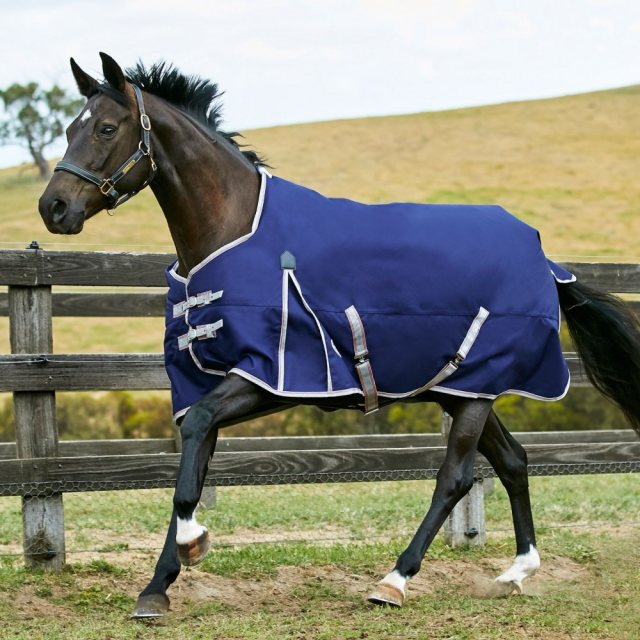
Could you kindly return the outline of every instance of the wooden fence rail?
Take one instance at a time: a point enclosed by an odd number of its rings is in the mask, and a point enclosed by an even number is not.
[[[8,293],[0,292],[0,316],[9,316],[12,354],[0,355],[0,391],[13,393],[16,424],[16,443],[0,443],[0,495],[19,495],[23,498],[25,560],[29,564],[59,570],[65,557],[62,496],[64,492],[173,486],[179,460],[174,439],[58,442],[55,420],[55,392],[64,391],[168,389],[162,354],[52,354],[52,317],[156,317],[165,315],[165,268],[174,258],[169,254],[145,254],[30,250],[0,250],[0,286],[8,286]],[[226,485],[379,480],[434,477],[445,453],[440,435],[412,435],[273,438],[221,438],[207,482]],[[631,430],[517,434],[528,451],[531,472],[540,475],[640,470],[640,444]],[[640,294],[640,264],[567,263],[563,265],[586,283],[615,293]],[[53,287],[143,287],[142,291],[53,291]],[[574,383],[588,384],[575,354],[566,354]],[[477,477],[492,474],[483,458],[478,459]]]

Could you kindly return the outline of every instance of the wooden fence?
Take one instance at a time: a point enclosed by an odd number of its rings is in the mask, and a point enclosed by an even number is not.
[[[173,257],[165,254],[47,251],[33,249],[0,251],[0,286],[8,286],[8,293],[0,293],[0,315],[9,315],[11,354],[0,355],[0,391],[13,393],[17,443],[0,443],[0,495],[18,495],[23,497],[24,547],[26,563],[59,570],[65,559],[62,493],[70,491],[114,490],[173,486],[179,461],[174,439],[147,440],[59,442],[55,419],[55,392],[61,391],[169,389],[161,354],[53,354],[52,316],[146,317],[164,315],[166,285],[163,270]],[[438,435],[362,436],[271,438],[221,438],[207,481],[215,485],[239,485],[434,478],[445,452]],[[640,443],[630,430],[516,434],[526,446],[532,475],[640,471]],[[571,263],[563,265],[585,282],[615,293],[640,293],[640,264]],[[156,289],[143,293],[52,292],[55,287],[146,287]],[[587,384],[575,354],[566,354],[574,384]],[[491,470],[479,460],[477,476],[491,476]],[[640,303],[632,303],[638,311]]]

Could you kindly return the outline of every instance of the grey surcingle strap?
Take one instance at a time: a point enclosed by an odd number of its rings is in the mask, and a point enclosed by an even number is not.
[[[369,354],[367,346],[363,323],[354,305],[346,309],[345,313],[351,329],[353,339],[355,366],[364,396],[364,409],[365,415],[372,413],[378,410],[378,393],[369,358]]]

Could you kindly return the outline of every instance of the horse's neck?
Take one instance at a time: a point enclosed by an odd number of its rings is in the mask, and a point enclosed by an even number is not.
[[[158,166],[158,172],[151,187],[165,215],[178,256],[180,274],[186,275],[190,269],[217,249],[250,231],[259,193],[259,177],[254,167],[230,144],[218,136],[216,143],[212,142],[211,135],[177,111],[166,107],[152,118],[154,130],[154,144],[152,151]]]

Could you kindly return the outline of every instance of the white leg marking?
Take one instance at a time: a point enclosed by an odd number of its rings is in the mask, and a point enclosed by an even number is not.
[[[408,578],[404,577],[396,570],[394,570],[386,576],[380,581],[380,584],[386,584],[396,588],[401,591],[404,596],[405,592],[405,588]]]
[[[511,567],[497,578],[496,582],[504,584],[512,584],[522,594],[522,583],[525,579],[534,575],[540,566],[540,557],[535,547],[531,545],[529,550],[526,554],[518,555]]]
[[[92,114],[92,113],[90,109],[86,109],[82,114],[80,118],[80,123],[85,123],[87,120],[91,118]]]
[[[176,544],[187,544],[195,540],[207,530],[205,527],[197,523],[194,515],[189,519],[183,519],[179,517],[177,519],[177,525]]]

